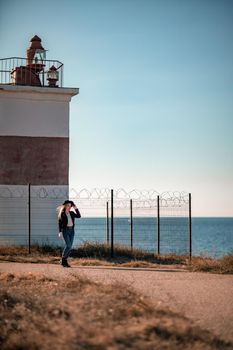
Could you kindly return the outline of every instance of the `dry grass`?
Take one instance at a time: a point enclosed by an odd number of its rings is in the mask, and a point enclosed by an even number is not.
[[[233,253],[230,254],[220,259],[214,259],[207,257],[193,257],[191,263],[190,262],[188,256],[179,256],[174,254],[163,256],[158,256],[151,253],[144,252],[136,249],[132,251],[128,248],[119,245],[115,245],[114,254],[114,258],[110,258],[110,247],[105,244],[87,242],[77,248],[73,249],[71,254],[72,264],[82,266],[107,266],[116,266],[138,268],[159,268],[163,267],[176,268],[186,268],[192,271],[210,272],[214,273],[229,274],[233,274]],[[4,246],[0,247],[0,260],[20,262],[41,263],[58,263],[60,259],[62,248],[47,245],[39,246],[31,246],[31,255],[28,254],[28,249],[24,247]]]
[[[207,257],[194,257],[192,258],[192,262],[188,268],[192,271],[210,272],[214,273],[229,274],[233,274],[233,253],[231,254],[225,255],[225,256],[219,259],[214,259]]]
[[[192,326],[189,320],[160,307],[155,307],[145,298],[131,291],[127,287],[119,285],[108,286],[95,283],[87,279],[74,277],[70,280],[52,280],[42,275],[24,274],[0,274],[0,349],[5,350],[45,350],[49,349],[64,350],[68,349],[113,350],[124,350],[128,349],[141,350],[157,349],[188,350],[232,349],[233,344],[215,337],[208,332]]]
[[[109,257],[111,254],[109,245],[104,244],[87,242],[77,248],[72,249],[70,257],[74,259],[78,259],[82,262],[89,260],[91,265],[92,261],[106,264],[117,265],[129,264],[133,262],[137,263],[142,262],[142,266],[148,263],[149,267],[152,263],[153,266],[161,264],[166,265],[177,264],[181,265],[185,263],[187,257],[175,255],[159,256],[136,249],[132,251],[128,248],[120,245],[115,245],[114,250],[114,258]],[[17,261],[25,260],[25,262],[55,262],[59,260],[62,252],[62,248],[53,246],[45,245],[40,246],[35,245],[31,247],[31,254],[28,254],[28,248],[19,246],[0,246],[0,260]]]
[[[31,246],[31,256],[37,256],[41,255],[46,256],[57,256],[61,254],[61,249],[62,248],[53,246],[45,245],[40,246],[38,245],[35,245]],[[15,256],[13,257],[22,256],[28,256],[28,247],[22,246],[8,246],[2,245],[4,246],[0,246],[0,255],[3,256]]]

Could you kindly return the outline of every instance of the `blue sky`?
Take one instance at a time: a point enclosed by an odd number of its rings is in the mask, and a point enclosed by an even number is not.
[[[76,187],[99,187],[155,189],[160,192],[168,190],[183,190],[193,193],[193,214],[199,216],[233,216],[233,0],[124,0],[40,1],[40,9],[36,0],[26,1],[0,0],[0,57],[24,56],[30,38],[36,34],[41,37],[49,59],[58,59],[64,63],[64,85],[68,87],[80,87],[80,95],[71,101],[71,124],[70,185]]]

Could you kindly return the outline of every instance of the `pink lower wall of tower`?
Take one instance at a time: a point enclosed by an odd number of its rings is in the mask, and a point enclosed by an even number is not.
[[[0,184],[15,185],[21,185],[29,183],[33,185],[68,185],[69,179],[69,137],[36,137],[14,136],[0,136]]]

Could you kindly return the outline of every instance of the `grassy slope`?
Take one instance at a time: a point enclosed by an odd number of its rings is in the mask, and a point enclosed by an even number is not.
[[[117,245],[115,247],[114,254],[114,258],[110,258],[110,247],[104,244],[92,243],[86,243],[81,246],[72,250],[71,257],[72,264],[77,265],[100,265],[131,267],[143,267],[156,268],[160,267],[178,268],[180,267],[188,269],[191,271],[198,271],[231,274],[233,273],[233,254],[230,254],[220,259],[212,259],[208,257],[193,257],[190,263],[188,256],[167,255],[169,256],[157,256],[153,254],[143,252],[139,250],[134,250],[132,253],[130,249]],[[31,249],[31,255],[28,254],[27,248],[9,246],[11,247],[0,247],[0,260],[41,263],[59,263],[62,248],[45,245],[43,246],[33,246]]]
[[[5,350],[48,350],[52,349],[61,350],[71,349],[114,350],[123,350],[130,349],[139,350],[156,349],[189,350],[232,349],[233,344],[219,339],[209,333],[191,325],[190,321],[163,308],[152,306],[148,300],[120,285],[108,286],[98,284],[86,279],[74,277],[70,280],[52,280],[42,275],[24,274],[0,274],[0,349]]]

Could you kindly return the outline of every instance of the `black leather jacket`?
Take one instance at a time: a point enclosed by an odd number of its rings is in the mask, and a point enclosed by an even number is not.
[[[67,216],[64,210],[61,214],[61,218],[59,218],[58,222],[59,228],[59,232],[61,232],[65,229],[67,228],[68,221]],[[75,213],[74,211],[70,211],[71,218],[73,222],[73,228],[75,225],[75,218],[81,218],[81,215],[78,209],[75,209]]]

